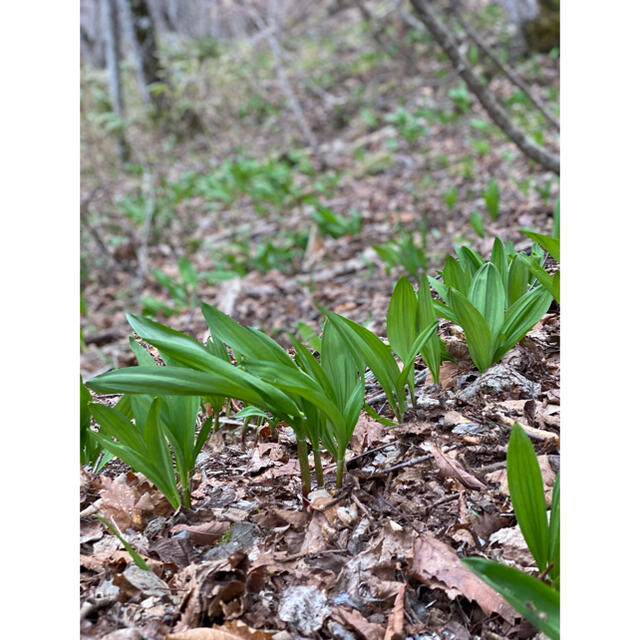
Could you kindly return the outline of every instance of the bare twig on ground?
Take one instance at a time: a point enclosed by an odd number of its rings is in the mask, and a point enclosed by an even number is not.
[[[437,18],[429,3],[424,0],[410,0],[417,16],[423,23],[450,59],[455,68],[470,89],[481,103],[491,118],[525,155],[545,168],[559,175],[560,171],[560,162],[558,156],[534,143],[522,130],[515,125],[495,96],[483,83],[473,70],[465,57],[460,53],[454,37],[447,27]]]

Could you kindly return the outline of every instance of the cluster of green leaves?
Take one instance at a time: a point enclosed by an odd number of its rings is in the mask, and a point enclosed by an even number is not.
[[[405,140],[411,144],[415,143],[422,137],[429,134],[429,129],[423,116],[417,112],[413,114],[403,107],[398,107],[394,112],[386,114],[384,120],[392,125]]]
[[[92,437],[93,432],[91,429],[91,412],[89,406],[92,400],[90,392],[80,380],[80,457],[81,465],[90,465],[97,473],[112,458],[112,454],[104,451],[97,440]]]
[[[394,267],[400,265],[416,280],[428,269],[428,260],[426,252],[426,234],[423,234],[423,248],[416,245],[413,234],[405,231],[388,240],[383,244],[372,245],[377,254],[386,264],[387,274]]]
[[[499,215],[499,208],[500,194],[498,185],[496,179],[492,177],[483,195],[483,198],[486,204],[487,210],[491,219],[495,221]]]
[[[458,191],[454,184],[447,191],[443,192],[443,199],[449,211],[453,209],[458,200]]]
[[[441,272],[442,282],[430,276],[429,281],[442,300],[433,302],[438,315],[459,325],[464,330],[471,358],[481,372],[499,360],[524,337],[548,309],[551,302],[551,296],[542,286],[532,286],[533,277],[529,268],[529,262],[526,255],[508,251],[500,239],[496,238],[490,260],[485,263],[480,255],[470,247],[456,247],[457,259],[449,255]]]
[[[460,113],[464,114],[469,111],[471,103],[471,97],[465,83],[461,82],[459,85],[449,90],[448,95],[449,99],[451,99]]]
[[[407,407],[405,386],[408,386],[415,407],[414,378],[414,362],[418,354],[422,353],[433,374],[437,378],[443,351],[437,333],[437,324],[427,281],[424,275],[417,295],[407,277],[400,279],[395,288],[387,311],[387,332],[389,344],[384,342],[370,330],[347,318],[327,311],[328,323],[333,324],[350,350],[354,358],[361,359],[370,369],[382,387],[388,402],[398,422],[402,422]],[[371,407],[366,406],[366,411],[385,424],[389,422],[375,413]],[[402,362],[402,369],[398,365],[394,352]]]
[[[100,430],[90,434],[103,448],[127,463],[131,468],[144,474],[167,498],[172,506],[177,509],[182,502],[186,507],[191,507],[190,486],[197,455],[206,441],[212,425],[212,418],[206,419],[196,437],[196,424],[200,406],[200,395],[174,395],[164,394],[160,397],[137,392],[126,397],[131,411],[124,413],[118,407],[113,408],[97,403],[89,405],[93,417],[100,426]],[[138,375],[145,373],[149,378],[153,378],[154,372],[173,367],[159,367],[151,355],[134,340],[130,338],[130,344],[139,363],[139,367],[133,367]],[[171,357],[165,355],[163,359],[173,365]],[[96,390],[95,382],[91,381],[89,385]],[[178,487],[178,481],[181,489],[181,496]]]
[[[315,195],[303,196],[302,201],[306,202],[309,206],[310,214],[323,234],[334,238],[338,238],[344,235],[355,235],[360,231],[362,224],[362,217],[358,211],[350,210],[347,216],[342,216],[329,207],[321,204]]]
[[[483,558],[469,558],[462,560],[472,571],[504,597],[525,618],[553,640],[560,640],[560,487],[559,473],[555,481],[549,519],[548,517],[542,477],[534,449],[530,440],[520,425],[516,421],[510,438],[507,455],[507,473],[510,495],[517,521],[525,540],[541,574],[540,579],[518,570]]]
[[[90,381],[88,385],[97,392],[131,394],[132,404],[138,407],[137,423],[142,431],[130,436],[131,424],[106,407],[91,405],[96,419],[103,426],[97,436],[105,448],[110,448],[133,467],[142,471],[174,504],[178,493],[170,481],[168,449],[159,445],[164,435],[173,448],[184,497],[192,465],[211,427],[211,423],[201,429],[196,442],[192,443],[193,428],[179,438],[173,429],[177,424],[167,413],[171,406],[166,402],[193,402],[188,407],[197,413],[199,396],[220,408],[226,397],[231,397],[271,415],[275,421],[285,420],[293,428],[297,438],[304,494],[311,488],[307,453],[307,438],[311,443],[315,456],[317,482],[322,483],[321,447],[326,448],[335,458],[338,466],[337,479],[341,482],[345,452],[363,403],[364,393],[364,365],[343,346],[337,332],[325,327],[321,345],[324,357],[319,364],[311,352],[293,338],[296,349],[295,360],[279,345],[264,333],[241,325],[215,308],[203,303],[201,309],[215,339],[203,346],[188,336],[145,318],[129,315],[127,319],[136,333],[159,350],[168,366],[158,367],[145,359],[140,365],[109,372]],[[233,365],[221,351],[231,348],[237,364]],[[181,454],[186,460],[181,470],[178,461]],[[180,424],[191,424],[191,413]],[[139,407],[143,397],[146,414]]]

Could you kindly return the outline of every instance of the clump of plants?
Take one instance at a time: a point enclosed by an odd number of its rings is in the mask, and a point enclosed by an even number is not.
[[[527,258],[522,254],[508,252],[500,239],[496,238],[490,259],[486,264],[478,253],[469,247],[456,247],[457,259],[449,255],[441,272],[442,281],[429,277],[430,283],[443,301],[433,301],[437,315],[463,327],[471,358],[479,371],[483,371],[499,360],[524,337],[548,310],[552,297],[544,288],[534,283]]]

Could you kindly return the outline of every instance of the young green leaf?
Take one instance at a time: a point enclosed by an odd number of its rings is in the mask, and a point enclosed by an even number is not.
[[[390,347],[384,343],[368,329],[344,317],[331,312],[327,311],[327,318],[339,332],[344,342],[351,351],[354,358],[364,360],[380,383],[384,391],[397,419],[401,421],[404,414],[406,402],[403,387],[398,388],[397,383],[399,375],[399,367],[394,358]]]
[[[404,275],[396,284],[389,304],[386,323],[389,342],[393,350],[400,358],[405,366],[408,361],[408,356],[413,342],[418,334],[417,321],[418,305],[415,292],[408,278]]]
[[[528,289],[530,272],[529,269],[529,263],[526,257],[522,254],[517,254],[511,263],[508,273],[508,281],[507,285],[508,297],[508,307],[515,303]]]
[[[508,269],[507,258],[504,244],[500,238],[496,237],[494,241],[490,262],[495,266],[502,280],[505,291],[508,289]]]
[[[535,451],[529,438],[519,424],[515,422],[512,429],[507,452],[507,475],[510,495],[516,517],[524,538],[541,572],[546,570],[548,562],[547,554],[549,549],[548,536],[547,513],[542,477]]]
[[[492,365],[494,352],[491,332],[486,322],[478,310],[457,290],[452,289],[450,293],[451,305],[465,334],[470,355],[478,370],[482,372]]]
[[[421,329],[432,324],[437,321],[432,297],[430,292],[429,283],[424,273],[420,281],[418,292],[418,325]],[[426,341],[421,351],[421,354],[431,373],[434,383],[438,384],[441,361],[441,353],[440,340],[436,332],[430,339]]]
[[[480,313],[484,319],[489,329],[491,337],[493,350],[504,322],[506,297],[502,279],[496,267],[490,262],[484,264],[475,274],[471,283],[468,294],[468,300]]]
[[[536,287],[519,298],[506,312],[501,334],[500,345],[495,354],[495,361],[499,360],[524,337],[529,330],[537,323],[547,311],[553,297],[541,287]]]

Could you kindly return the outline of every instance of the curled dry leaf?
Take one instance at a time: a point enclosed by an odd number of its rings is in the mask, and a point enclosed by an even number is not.
[[[228,521],[212,521],[194,525],[179,524],[171,527],[171,533],[173,534],[185,531],[189,533],[189,538],[194,546],[203,545],[205,546],[212,545],[219,540],[228,529],[231,523]]]
[[[433,444],[431,447],[432,454],[441,476],[453,478],[457,480],[464,486],[470,489],[482,490],[486,488],[484,484],[474,476],[468,472],[454,459],[444,453],[437,445]]]
[[[414,545],[412,562],[409,571],[412,577],[434,588],[442,588],[450,599],[462,595],[469,600],[475,600],[486,615],[497,613],[510,623],[514,624],[517,614],[502,597],[462,564],[455,551],[448,545],[427,534],[423,535],[417,538]]]

